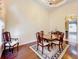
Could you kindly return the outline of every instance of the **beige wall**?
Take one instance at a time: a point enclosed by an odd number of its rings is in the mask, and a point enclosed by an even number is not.
[[[45,7],[41,5],[34,0],[7,0],[7,9],[6,7],[7,13],[6,18],[7,22],[6,26],[6,30],[10,31],[13,37],[18,37],[20,42],[20,44],[22,44],[34,41],[36,40],[35,34],[37,31],[44,30],[46,32],[50,31],[51,30],[55,30],[56,26],[58,27],[58,30],[64,31],[64,26],[65,28],[64,24],[65,20],[64,21],[65,17],[66,16],[70,15],[74,14],[72,15],[77,15],[77,2],[73,2],[68,4],[66,4],[58,8],[55,8],[50,11],[50,9],[44,8]]]
[[[13,37],[17,37],[21,38],[19,39],[21,44],[30,42],[36,40],[36,38],[35,34],[38,30],[39,31],[43,30],[48,31],[49,27],[48,13],[46,9],[42,8],[42,6],[41,6],[35,2],[31,0],[19,0],[21,1],[17,0],[12,0],[14,1],[9,1],[10,3],[6,6],[8,6],[7,13],[7,25],[6,30],[9,30],[12,34]]]
[[[1,0],[0,3],[0,20],[4,22],[5,24],[5,16],[6,10],[5,9],[6,5],[4,4],[7,3],[3,0]]]
[[[50,17],[49,15],[50,21],[50,30],[55,30],[56,27],[58,30],[59,30],[64,32],[65,30],[65,17],[68,16],[77,16],[78,11],[77,13],[77,6],[78,8],[77,4],[77,0],[73,0],[69,3],[67,3],[58,8],[55,9],[50,12]]]

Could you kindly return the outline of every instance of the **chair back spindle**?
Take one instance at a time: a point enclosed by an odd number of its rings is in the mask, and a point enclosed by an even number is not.
[[[10,32],[5,32],[4,31],[3,36],[4,41],[11,41],[11,37]]]

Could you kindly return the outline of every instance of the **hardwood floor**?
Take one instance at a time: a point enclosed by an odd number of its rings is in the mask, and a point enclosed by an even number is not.
[[[1,59],[40,59],[29,47],[29,46],[35,44],[33,43],[29,44],[23,45],[19,47],[19,49],[18,53],[16,49],[15,48],[13,55],[12,53],[7,51],[4,51],[2,55]],[[77,51],[78,53],[77,49],[77,45],[70,45],[70,46],[65,54],[62,59],[78,59],[78,56]],[[4,56],[4,54],[4,52],[7,52],[5,54]]]
[[[70,44],[70,46],[67,51],[63,57],[63,59],[78,59],[78,45],[76,44],[72,44],[74,43]]]

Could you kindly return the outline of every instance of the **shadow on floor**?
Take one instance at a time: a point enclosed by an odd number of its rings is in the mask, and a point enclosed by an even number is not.
[[[14,51],[12,54],[12,51],[6,50],[4,50],[2,54],[1,59],[13,59],[17,56],[17,52]]]

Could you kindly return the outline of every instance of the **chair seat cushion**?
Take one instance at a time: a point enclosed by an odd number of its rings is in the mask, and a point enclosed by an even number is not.
[[[51,43],[58,44],[59,44],[59,41],[54,41]]]
[[[45,46],[49,44],[48,42],[43,42],[44,47]],[[41,43],[38,44],[43,45]]]
[[[16,41],[14,40],[10,41],[12,42],[8,42],[4,45],[9,46],[11,45],[12,46],[18,43],[17,39]]]

